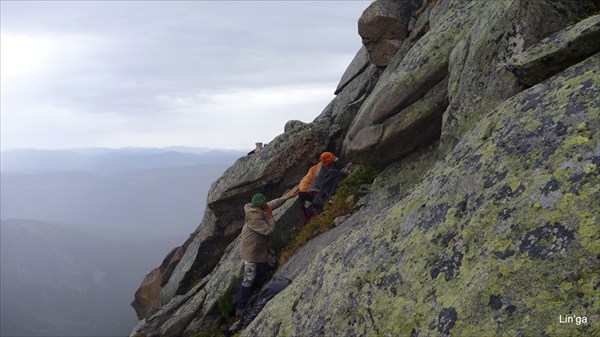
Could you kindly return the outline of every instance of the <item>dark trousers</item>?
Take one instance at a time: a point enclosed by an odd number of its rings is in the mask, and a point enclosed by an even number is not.
[[[318,193],[319,192],[312,191],[310,192],[300,192],[298,193],[298,197],[301,201],[305,201],[312,202],[314,198]]]
[[[244,311],[253,292],[264,280],[264,279],[272,268],[268,263],[253,263],[244,261],[244,274],[242,283],[239,289],[238,294],[236,309],[237,313],[242,313]]]
[[[308,222],[315,214],[315,210],[311,208],[313,207],[307,209],[303,204],[307,201],[312,203],[314,199],[318,194],[319,193],[315,191],[311,191],[309,192],[299,192],[298,194],[298,198],[302,201],[301,203],[301,207],[303,212],[304,218],[304,223]]]

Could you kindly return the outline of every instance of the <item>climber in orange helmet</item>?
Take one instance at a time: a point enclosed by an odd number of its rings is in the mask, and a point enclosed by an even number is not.
[[[315,196],[319,193],[320,189],[320,182],[319,178],[323,172],[325,170],[332,167],[334,162],[338,160],[338,159],[333,153],[329,152],[323,152],[320,156],[320,161],[309,169],[307,174],[303,177],[299,184],[298,194],[299,200],[305,201],[312,202]]]
[[[323,152],[320,156],[320,161],[309,169],[307,173],[300,182],[298,188],[298,196],[301,201],[306,202],[313,202],[318,195],[322,192],[323,186],[321,186],[323,176],[332,169],[334,164],[338,159],[332,152]],[[306,208],[303,207],[304,214],[307,220],[313,216],[312,212],[307,212]],[[316,211],[320,211],[320,209],[316,209]]]

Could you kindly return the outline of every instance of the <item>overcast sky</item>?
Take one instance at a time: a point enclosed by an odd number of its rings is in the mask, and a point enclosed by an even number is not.
[[[334,97],[333,93],[341,76],[361,45],[357,30],[357,20],[371,1],[163,1],[2,1],[1,5],[1,150],[14,148],[135,147],[183,146],[248,149],[257,141],[268,142],[283,131],[285,122],[292,119],[311,122]]]

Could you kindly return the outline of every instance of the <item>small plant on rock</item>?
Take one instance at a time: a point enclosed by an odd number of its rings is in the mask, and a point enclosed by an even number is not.
[[[341,181],[336,193],[334,197],[334,201],[337,200],[347,199],[349,196],[354,195],[358,193],[361,186],[367,184],[371,184],[378,172],[374,169],[370,167],[366,166],[361,166],[351,172],[345,179]]]
[[[327,231],[334,227],[335,218],[352,213],[354,206],[354,201],[348,199],[350,196],[358,194],[361,186],[372,183],[377,172],[370,167],[360,166],[341,181],[336,194],[332,199],[332,204],[324,204],[324,211],[314,217],[304,226],[300,228],[293,234],[289,244],[279,253],[279,265],[281,265],[292,257],[299,248],[303,246],[314,237]]]
[[[233,305],[227,295],[225,294],[220,297],[217,301],[217,308],[218,306],[220,316],[226,320],[230,318],[233,310]]]

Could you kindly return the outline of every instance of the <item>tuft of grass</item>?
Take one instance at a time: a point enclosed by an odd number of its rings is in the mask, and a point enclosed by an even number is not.
[[[226,320],[230,318],[233,310],[233,305],[228,296],[225,294],[220,297],[217,301],[217,306],[219,310],[219,315]]]
[[[567,22],[567,26],[571,26],[592,16],[600,14],[600,1],[595,0],[597,1],[590,1],[586,3],[584,3],[583,8],[585,12],[584,15],[579,16],[579,15],[575,17]]]
[[[282,265],[292,257],[296,252],[300,248],[313,238],[329,230],[334,227],[334,222],[337,217],[352,213],[354,206],[354,201],[348,200],[349,196],[358,194],[361,185],[372,183],[377,173],[375,170],[369,167],[361,166],[355,170],[341,182],[336,194],[332,200],[332,204],[325,204],[323,212],[315,216],[304,226],[295,230],[288,245],[283,248],[279,255],[279,265]]]
[[[223,332],[217,328],[214,328],[213,330],[201,332],[193,336],[194,337],[223,337],[225,336]]]
[[[588,17],[591,16],[600,14],[600,1],[596,1],[592,2],[588,2],[586,6],[585,4],[585,9],[588,15]]]
[[[355,195],[360,187],[365,184],[371,184],[378,172],[374,169],[370,167],[366,166],[360,166],[349,174],[345,179],[341,181],[336,194],[334,197],[334,200],[343,199],[347,199],[351,195]]]

